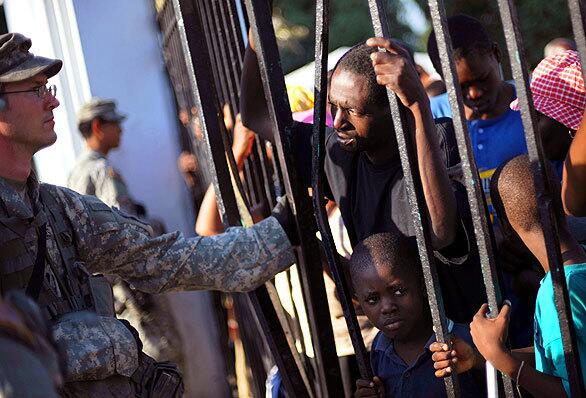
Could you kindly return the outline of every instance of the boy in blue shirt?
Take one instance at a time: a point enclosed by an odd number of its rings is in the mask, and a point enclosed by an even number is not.
[[[491,39],[483,25],[477,19],[461,14],[448,18],[448,27],[452,42],[454,60],[462,93],[471,144],[490,212],[494,216],[489,194],[490,178],[498,166],[517,155],[528,153],[520,113],[510,109],[509,105],[516,97],[515,87],[502,79],[500,64],[501,55],[498,46]],[[429,99],[433,118],[452,117],[447,93]],[[434,32],[432,31],[428,39],[428,52],[435,69],[442,75],[441,63]]]
[[[537,294],[535,314],[534,357],[526,352],[511,352],[505,347],[510,308],[509,304],[504,306],[496,319],[487,319],[488,306],[484,304],[471,322],[471,333],[478,353],[468,343],[456,338],[451,351],[446,344],[435,344],[431,346],[438,378],[448,375],[453,371],[461,372],[476,367],[482,367],[485,358],[496,368],[510,377],[535,397],[560,397],[569,396],[569,385],[551,278],[539,212],[530,164],[527,156],[519,156],[508,162],[494,174],[491,190],[500,220],[505,220],[537,259],[546,273]],[[548,163],[553,191],[554,206],[558,223],[560,246],[581,363],[586,366],[586,252],[570,233],[561,204],[560,185],[552,166]]]
[[[435,377],[431,351],[429,347],[435,340],[430,311],[426,296],[415,237],[406,237],[397,231],[396,233],[380,233],[372,235],[359,243],[354,249],[349,265],[350,274],[355,295],[365,314],[374,326],[380,330],[373,343],[371,354],[371,364],[376,377],[372,380],[358,379],[356,397],[446,397],[444,381]],[[461,376],[460,382],[464,398],[482,396],[483,389],[472,374],[469,372]],[[471,337],[467,326],[449,321],[449,327],[452,333],[465,341],[471,342]]]

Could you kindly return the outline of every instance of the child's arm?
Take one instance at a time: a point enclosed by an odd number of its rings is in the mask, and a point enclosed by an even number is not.
[[[566,393],[560,378],[537,371],[531,364],[522,361],[515,357],[505,346],[510,310],[510,305],[504,305],[496,318],[487,318],[488,304],[484,304],[474,317],[470,327],[474,343],[481,355],[497,369],[519,383],[519,385],[537,398],[542,397],[567,397]]]
[[[373,380],[359,379],[356,381],[356,385],[357,389],[355,393],[355,398],[384,398],[385,396],[384,385],[378,376],[374,376]]]

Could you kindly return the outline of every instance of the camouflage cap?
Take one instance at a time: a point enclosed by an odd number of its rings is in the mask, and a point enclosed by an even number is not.
[[[0,83],[16,82],[24,80],[39,74],[44,73],[48,79],[58,73],[62,67],[62,60],[52,59],[36,56],[29,52],[32,43],[30,39],[19,33],[9,33],[0,35]]]
[[[120,122],[126,119],[127,115],[119,113],[116,109],[116,102],[113,100],[94,97],[80,108],[77,114],[78,124],[88,122],[98,117],[104,121],[113,122]]]

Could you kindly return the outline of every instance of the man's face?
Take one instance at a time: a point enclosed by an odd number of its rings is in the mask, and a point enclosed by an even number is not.
[[[388,264],[379,264],[357,272],[353,277],[353,283],[357,298],[365,314],[374,326],[380,330],[388,337],[392,339],[402,340],[408,338],[417,328],[424,327],[423,322],[427,318],[424,313],[428,308],[422,292],[423,288],[413,275],[408,275],[404,272],[393,272]]]
[[[372,149],[394,136],[393,132],[389,130],[392,125],[388,110],[374,104],[370,101],[367,78],[339,68],[333,73],[329,94],[329,101],[334,122],[333,126],[336,132],[338,141],[343,149],[353,152]]]
[[[119,147],[121,140],[122,130],[121,126],[119,122],[113,122],[103,121],[100,126],[100,128],[102,135],[102,142],[110,149],[114,149]]]
[[[499,64],[495,54],[490,54],[483,52],[476,52],[477,56],[471,56],[456,60],[457,75],[462,92],[464,104],[472,110],[472,119],[481,118],[483,115],[490,114],[495,110],[497,103],[499,94],[500,86],[502,82],[499,71]]]
[[[57,137],[54,128],[53,109],[60,105],[57,99],[48,93],[44,98],[40,98],[36,92],[23,92],[19,93],[5,94],[7,105],[5,109],[0,112],[0,135],[18,146],[25,148],[33,154],[43,148],[51,145],[55,142]],[[23,81],[14,83],[6,83],[4,92],[28,90],[47,85],[47,78],[43,75],[38,75]]]

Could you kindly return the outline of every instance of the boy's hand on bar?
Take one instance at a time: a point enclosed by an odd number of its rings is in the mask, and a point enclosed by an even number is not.
[[[429,102],[427,95],[420,81],[417,71],[406,50],[394,41],[378,37],[368,39],[366,44],[371,47],[385,48],[386,52],[376,52],[370,55],[377,78],[377,82],[391,90],[397,95],[404,106],[410,108],[414,105],[420,105]]]
[[[356,381],[356,385],[357,389],[355,393],[355,398],[366,398],[385,397],[384,386],[382,382],[379,377],[375,376],[373,380],[359,379]]]
[[[507,299],[496,318],[487,318],[489,310],[488,304],[484,303],[474,317],[470,325],[470,329],[473,341],[481,355],[498,369],[500,369],[500,363],[510,354],[506,346],[507,335],[511,306]]]
[[[430,350],[432,353],[432,359],[434,362],[435,376],[441,378],[450,376],[454,371],[459,374],[467,371],[475,367],[477,363],[482,362],[482,359],[478,360],[479,355],[473,347],[463,340],[456,336],[451,340],[452,347],[446,343],[433,342],[430,346]]]

